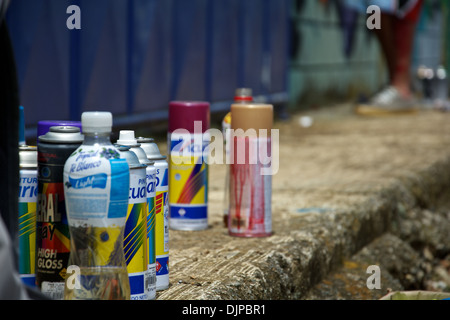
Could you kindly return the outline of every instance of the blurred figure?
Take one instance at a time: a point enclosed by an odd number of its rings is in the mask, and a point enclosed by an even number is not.
[[[23,284],[19,276],[18,269],[18,203],[19,181],[19,155],[18,151],[19,129],[19,94],[14,57],[8,30],[4,17],[10,0],[0,0],[0,135],[3,139],[0,139],[0,260],[0,300],[47,299],[40,292]]]
[[[19,105],[18,96],[18,92],[15,79],[15,66],[12,57],[12,53],[4,16],[9,2],[5,0],[0,0],[0,119],[1,123],[0,127],[2,138],[0,144],[0,256],[0,299],[27,299],[26,292],[21,283],[17,270],[17,252],[16,248],[18,211],[18,192],[19,184],[18,176],[19,170],[18,163],[19,159],[18,154],[18,111]]]
[[[411,87],[410,71],[413,43],[415,34],[416,26],[420,16],[423,0],[369,0],[365,1],[357,0],[347,0],[348,5],[366,11],[369,5],[376,5],[381,8],[380,29],[373,29],[379,41],[387,66],[389,78],[388,86],[376,94],[366,103],[359,104],[355,110],[359,114],[407,113],[416,111],[419,106],[419,102],[414,96]]]

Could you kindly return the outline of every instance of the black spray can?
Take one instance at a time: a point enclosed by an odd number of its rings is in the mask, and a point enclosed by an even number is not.
[[[70,236],[65,204],[63,180],[63,171],[66,160],[80,145],[84,139],[79,128],[70,126],[54,126],[44,135],[38,136],[38,188],[36,222],[36,284],[43,293],[54,299],[63,299],[66,269],[70,252]]]

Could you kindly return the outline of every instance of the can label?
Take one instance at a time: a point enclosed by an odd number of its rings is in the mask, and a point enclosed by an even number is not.
[[[88,221],[91,226],[98,227],[123,226],[122,222],[126,217],[128,205],[129,190],[130,180],[129,168],[126,159],[121,159],[119,154],[114,148],[98,148],[94,146],[83,146],[83,150],[78,149],[68,160],[65,167],[65,192],[70,210],[69,214],[70,224],[77,227],[85,225]]]
[[[19,210],[19,273],[21,278],[24,283],[30,286],[35,286],[35,271],[36,235],[36,206],[38,189],[37,172],[36,170],[21,170],[20,175],[19,204],[18,202]]]
[[[141,169],[130,169],[130,176],[129,201],[127,216],[124,233],[124,242],[123,244],[130,284],[131,300],[145,300],[148,298],[147,294],[148,286],[147,282],[148,259],[147,236],[147,217],[148,213],[147,204],[147,188],[146,171],[144,167]]]
[[[148,299],[154,299],[156,296],[156,260],[155,233],[156,217],[155,208],[156,186],[156,170],[154,166],[147,166],[147,208],[148,212],[147,219],[147,236],[148,258]]]
[[[36,219],[37,223],[36,225],[37,239],[36,266],[38,283],[45,282],[64,282],[66,269],[70,251],[70,238],[64,202],[64,195],[62,183],[40,183],[40,192],[38,196],[38,207]],[[42,288],[44,293],[54,294],[55,293],[47,292]]]
[[[230,205],[229,222],[228,226],[230,234],[240,236],[253,237],[270,235],[272,231],[271,208],[271,199],[272,179],[272,175],[263,175],[262,173],[268,166],[269,161],[260,158],[262,153],[258,150],[262,145],[270,151],[271,143],[271,138],[243,137],[234,137],[231,156],[233,161],[230,165]]]
[[[157,287],[166,287],[170,284],[168,282],[169,266],[169,217],[168,194],[169,187],[168,184],[168,164],[164,161],[155,162],[156,173],[155,200],[155,242],[156,264]]]
[[[170,176],[169,181],[170,188],[169,192],[170,226],[176,229],[183,229],[190,230],[203,229],[207,227],[208,174],[208,166],[203,157],[203,151],[208,147],[209,139],[205,139],[206,135],[200,134],[184,135],[176,134],[172,134],[170,141],[170,168],[169,172]]]
[[[168,195],[167,191],[157,191],[156,194],[155,200],[156,232],[157,236],[156,247],[156,255],[163,255],[169,253],[168,228],[169,230],[168,221],[168,203],[167,199]]]
[[[157,288],[162,287],[168,287],[168,280],[165,284],[160,282],[162,281],[160,280],[161,276],[168,276],[169,272],[169,255],[162,255],[164,256],[159,256],[157,259],[156,267],[157,279]]]
[[[58,144],[38,143],[38,188],[36,222],[36,283],[42,292],[54,299],[62,299],[66,270],[70,253],[70,236],[65,204],[65,197],[63,179],[63,172],[65,161],[73,152],[78,146],[78,144]],[[61,283],[62,285],[52,285],[52,283]]]

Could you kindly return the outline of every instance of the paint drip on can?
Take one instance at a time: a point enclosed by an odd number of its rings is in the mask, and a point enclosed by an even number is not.
[[[230,209],[228,221],[229,234],[233,236],[246,237],[266,237],[272,234],[271,200],[272,186],[272,179],[269,154],[271,154],[272,146],[271,133],[273,122],[273,106],[268,104],[232,104],[231,109],[231,145],[230,152]]]
[[[226,172],[225,183],[223,209],[223,218],[224,226],[227,227],[228,225],[229,203],[229,181],[230,145],[231,114],[231,111],[226,114],[226,115],[222,121],[222,133],[224,138],[225,156]],[[239,88],[235,90],[234,103],[253,103],[252,89],[248,88]]]

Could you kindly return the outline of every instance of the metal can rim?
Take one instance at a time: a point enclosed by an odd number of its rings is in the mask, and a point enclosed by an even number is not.
[[[78,127],[72,126],[53,126],[46,134],[38,137],[39,142],[50,143],[62,143],[73,144],[82,143],[84,139],[84,135],[83,135]]]

